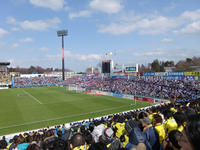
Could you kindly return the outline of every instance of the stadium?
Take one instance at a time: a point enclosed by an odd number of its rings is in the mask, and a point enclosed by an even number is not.
[[[66,142],[71,138],[80,134],[86,136],[92,136],[94,139],[94,144],[98,142],[100,137],[104,130],[110,130],[108,134],[112,133],[112,137],[106,137],[104,140],[112,138],[119,142],[107,146],[108,149],[114,146],[118,147],[116,150],[123,147],[129,149],[128,135],[131,134],[127,125],[132,129],[138,123],[144,122],[137,126],[143,129],[143,124],[147,126],[153,124],[159,136],[157,140],[157,146],[152,149],[160,149],[160,144],[172,130],[178,134],[183,129],[186,118],[193,116],[199,109],[199,100],[200,96],[199,83],[199,72],[162,72],[138,73],[138,64],[115,66],[113,64],[113,60],[105,60],[101,62],[101,73],[93,73],[91,68],[89,73],[85,74],[77,74],[75,73],[71,76],[62,78],[65,73],[56,73],[32,74],[21,74],[18,72],[9,72],[8,69],[9,62],[4,62],[0,63],[1,73],[1,88],[0,92],[1,98],[1,107],[0,105],[1,121],[0,131],[2,138],[2,144],[6,140],[24,139],[25,140],[22,144],[30,138],[41,138],[48,133],[54,142],[50,144],[48,140],[44,142],[43,149],[45,149],[52,144],[58,142],[56,138],[60,138],[60,142]],[[162,130],[157,128],[157,123],[151,118],[156,117],[161,117],[160,124],[162,121],[161,113],[166,121],[163,123],[164,136]],[[57,144],[58,147],[67,148],[67,144],[61,145]],[[13,147],[17,140],[8,145]],[[173,122],[166,125],[166,122]],[[27,142],[26,147],[30,146]],[[64,140],[61,140],[63,138],[68,138]],[[152,146],[156,146],[155,142]],[[124,134],[129,131],[130,133]]]
[[[83,1],[61,0],[8,0],[1,3],[0,8],[1,15],[0,20],[0,150],[199,150],[200,144],[200,53],[199,49],[200,21],[200,9],[197,0],[176,2],[172,0],[166,1],[143,0],[139,1],[125,0],[93,0]]]

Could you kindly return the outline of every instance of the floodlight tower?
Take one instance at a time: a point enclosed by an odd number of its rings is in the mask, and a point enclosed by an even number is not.
[[[65,80],[65,75],[64,62],[64,36],[67,36],[67,30],[59,30],[58,32],[57,30],[57,35],[58,37],[62,37],[62,79]]]

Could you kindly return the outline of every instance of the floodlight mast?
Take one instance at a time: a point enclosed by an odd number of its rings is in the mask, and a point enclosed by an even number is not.
[[[67,36],[67,30],[59,30],[58,32],[57,30],[57,35],[58,37],[62,37],[62,78],[64,82],[65,79],[65,74],[64,61],[64,36]]]

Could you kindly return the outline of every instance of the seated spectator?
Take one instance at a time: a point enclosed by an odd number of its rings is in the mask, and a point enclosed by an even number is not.
[[[0,150],[6,150],[7,149],[7,145],[8,145],[5,139],[1,139],[3,140],[0,140]]]
[[[145,138],[148,142],[153,150],[158,150],[160,149],[159,136],[155,129],[152,125],[151,120],[147,117],[139,120],[142,122],[143,128],[143,134]]]
[[[154,118],[153,122],[153,126],[154,126],[159,136],[159,139],[160,145],[166,137],[166,133],[164,127],[162,123],[163,121],[162,122],[162,117],[158,114],[156,114],[152,117]]]
[[[181,133],[182,131],[183,130],[186,123],[187,118],[186,117],[184,114],[185,113],[180,112],[176,112],[173,116],[177,124],[177,128]]]
[[[118,118],[117,123],[114,125],[113,126],[114,130],[116,131],[115,134],[118,139],[120,139],[121,135],[124,133],[125,129],[125,121],[123,117],[121,116],[119,117]]]
[[[26,150],[26,148],[27,148],[29,144],[27,142],[26,144],[25,138],[21,135],[20,135],[17,140],[16,142],[17,144],[17,149],[22,150]]]
[[[93,143],[89,148],[88,150],[108,150],[107,146],[103,143],[101,142],[96,142],[98,143]]]
[[[104,124],[101,123],[97,121],[96,122],[95,121],[96,125],[94,128],[92,133],[91,133],[95,141],[95,142],[99,142],[99,138],[102,134],[105,129]]]
[[[129,143],[127,144],[125,148],[129,149],[130,150],[146,150],[145,139],[141,131],[138,127],[134,127],[136,128],[133,128],[129,136]]]
[[[183,131],[182,130],[182,135],[179,141],[179,145],[181,146],[181,150],[199,150],[200,146],[200,116],[198,115],[194,115],[196,116],[192,116],[187,123]]]
[[[77,133],[76,134],[72,136],[71,141],[70,148],[73,150],[86,150],[87,148],[86,142],[83,136],[81,135],[83,134]]]
[[[114,131],[110,128],[106,128],[103,132],[102,137],[101,135],[99,141],[103,143],[107,146],[108,150],[118,150],[118,149],[123,147],[122,142],[121,144],[120,140],[115,137],[114,136]]]
[[[27,148],[26,150],[41,150],[41,148],[36,144],[30,144]]]
[[[162,146],[163,150],[180,150],[181,148],[179,144],[178,143],[179,140],[182,135],[183,134],[179,131],[177,130],[173,130],[168,134],[168,138],[167,139],[163,141],[163,148]]]
[[[173,117],[173,112],[169,110],[166,110],[163,112],[164,116],[165,120],[166,120],[163,125],[164,125],[165,131],[168,133],[173,130],[176,130],[178,126],[174,118]]]

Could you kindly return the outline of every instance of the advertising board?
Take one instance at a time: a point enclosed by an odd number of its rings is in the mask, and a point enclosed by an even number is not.
[[[119,94],[113,93],[113,96],[118,97],[120,97],[121,99],[122,95],[123,94]]]
[[[149,98],[145,97],[134,96],[134,99],[139,101],[143,101],[151,103],[154,103],[154,99],[153,98]]]
[[[187,76],[200,76],[200,72],[184,72],[184,75]]]
[[[113,73],[123,73],[123,65],[115,65],[113,69]]]
[[[124,70],[126,73],[137,72],[138,72],[138,64],[134,64],[130,65],[126,65],[124,66]]]
[[[155,74],[153,75],[158,76],[168,76],[168,73],[166,72],[155,72]]]
[[[143,76],[154,76],[154,72],[146,72],[148,73],[143,73]]]
[[[195,77],[193,76],[187,76],[186,75],[185,80],[190,81],[195,80]]]
[[[123,94],[123,96],[121,97],[128,99],[134,99],[134,96],[133,95]]]
[[[184,76],[184,72],[168,72],[168,76]]]

